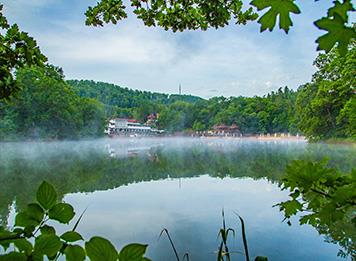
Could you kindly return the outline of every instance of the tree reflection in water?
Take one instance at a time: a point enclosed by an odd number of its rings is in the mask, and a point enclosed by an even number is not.
[[[293,162],[286,167],[286,175],[282,180],[281,188],[290,190],[290,200],[278,204],[281,210],[290,224],[290,217],[299,213],[301,216],[299,220],[300,224],[311,224],[320,234],[324,235],[327,242],[337,243],[341,248],[338,255],[344,257],[349,256],[356,259],[356,168],[348,173],[342,173],[335,168],[328,167],[326,160],[318,162],[300,160]]]

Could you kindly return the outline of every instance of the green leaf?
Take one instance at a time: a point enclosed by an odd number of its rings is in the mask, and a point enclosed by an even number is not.
[[[31,227],[32,232],[36,226],[38,226],[40,222],[37,221],[28,216],[27,212],[21,212],[17,214],[15,218],[15,226],[25,227],[26,228]]]
[[[25,231],[23,229],[19,228],[14,228],[12,232],[19,235],[23,233]]]
[[[295,191],[288,195],[294,199],[296,199],[300,196],[300,192],[297,188]]]
[[[71,221],[75,214],[73,207],[69,204],[65,203],[58,203],[52,207],[49,212],[49,218],[55,220],[59,221],[61,223],[69,223],[69,221]]]
[[[41,205],[44,209],[48,210],[52,208],[56,202],[57,200],[57,194],[53,186],[47,182],[45,181],[44,180],[38,189],[37,194],[37,200]]]
[[[106,239],[99,237],[94,237],[89,240],[89,241],[85,243],[85,247],[87,254],[91,261],[103,261],[101,260],[110,261],[116,261],[118,257],[118,254],[115,248],[111,243],[111,242]]]
[[[84,250],[81,246],[77,245],[68,245],[65,250],[64,252],[67,261],[81,261],[85,260],[86,255]]]
[[[17,236],[17,234],[9,231],[5,230],[0,226],[0,246],[2,246],[3,247],[5,251],[9,248],[11,240],[7,240],[5,239],[13,238]]]
[[[347,52],[349,43],[351,42],[351,40],[356,38],[356,32],[354,28],[345,26],[342,18],[338,14],[334,14],[334,18],[330,19],[331,18],[323,18],[318,20],[314,23],[319,29],[328,31],[327,33],[319,37],[316,41],[318,44],[317,50],[324,50],[328,52],[334,47],[336,43],[338,43],[338,47],[340,54],[344,56]]]
[[[10,247],[10,241],[6,240],[2,240],[4,241],[0,241],[0,246],[2,246],[5,251]]]
[[[33,252],[31,256],[32,260],[35,261],[43,261],[43,254],[38,253],[34,252]]]
[[[119,256],[119,260],[122,261],[139,261],[143,260],[143,257],[146,251],[147,247],[147,245],[137,244],[130,244],[128,245],[127,245],[120,251]]]
[[[20,252],[24,252],[26,255],[30,255],[33,249],[32,244],[28,241],[25,239],[16,239],[15,241],[14,239],[14,244]]]
[[[316,225],[317,220],[318,218],[316,214],[308,214],[310,215],[305,215],[299,219],[299,221],[301,225],[306,224]]]
[[[293,24],[290,18],[290,13],[299,14],[300,12],[299,8],[294,2],[294,0],[253,0],[250,4],[256,7],[259,11],[268,8],[270,9],[263,15],[262,15],[258,21],[261,25],[261,32],[267,30],[272,31],[276,23],[277,17],[279,15],[279,28],[284,30],[288,34],[289,29]]]
[[[74,242],[79,240],[83,240],[82,236],[78,233],[74,231],[68,231],[61,235],[61,239],[62,239],[67,242]]]
[[[34,250],[37,254],[46,255],[49,257],[56,255],[60,250],[62,246],[62,242],[61,242],[59,237],[58,236],[49,234],[50,235],[40,235],[37,239],[36,237]]]
[[[24,253],[11,252],[11,253],[3,255],[0,255],[0,261],[26,261],[27,259],[27,258]]]
[[[4,229],[0,226],[0,243],[2,239],[3,240],[7,238],[12,238],[18,236],[18,234]]]
[[[350,11],[355,11],[355,10],[352,5],[350,0],[344,0],[342,4],[338,1],[334,1],[334,6],[328,9],[328,17],[333,17],[337,14],[339,16],[346,22],[348,21],[348,16],[347,12]]]
[[[24,227],[31,226],[38,226],[43,219],[44,216],[44,212],[40,205],[39,205],[35,203],[31,203],[33,204],[29,204],[25,210],[17,214],[15,220],[15,225],[18,226]]]
[[[55,228],[51,226],[45,225],[42,227],[41,226],[40,232],[41,230],[41,234],[56,234]]]
[[[44,212],[41,206],[36,203],[32,203],[30,204],[29,204],[26,210],[25,210],[30,218],[35,220],[39,222],[41,222],[43,218],[44,214]]]
[[[279,204],[284,211],[286,217],[289,217],[296,214],[299,211],[303,209],[303,205],[298,201],[293,199],[293,200],[286,201]]]
[[[33,225],[29,225],[30,226],[26,226],[24,229],[24,233],[25,237],[29,237],[28,238],[32,237],[32,234],[33,232],[36,228],[37,227]]]

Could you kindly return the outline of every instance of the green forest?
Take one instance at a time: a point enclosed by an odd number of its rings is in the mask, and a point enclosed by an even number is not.
[[[262,97],[214,97],[208,100],[189,95],[155,93],[125,88],[111,84],[86,80],[65,80],[63,72],[60,68],[48,65],[44,67],[34,66],[21,68],[16,73],[16,79],[19,89],[15,96],[0,102],[0,140],[33,139],[76,139],[103,136],[107,120],[113,117],[122,117],[133,118],[144,123],[150,113],[160,114],[156,126],[171,133],[186,131],[202,131],[211,129],[215,124],[237,124],[243,135],[258,134],[288,133],[304,135],[311,140],[322,140],[336,138],[356,138],[356,101],[355,96],[356,76],[356,45],[353,41],[345,56],[340,56],[336,48],[327,54],[319,54],[314,63],[317,69],[311,81],[299,87],[296,91],[288,87],[282,87]]]
[[[0,177],[3,185],[0,192],[0,260],[61,260],[76,261],[89,259],[93,261],[147,261],[146,252],[148,244],[120,242],[116,239],[130,235],[121,231],[114,235],[118,219],[126,221],[125,228],[136,229],[135,216],[145,225],[145,234],[160,232],[147,230],[162,214],[172,224],[178,224],[181,229],[168,231],[163,221],[160,236],[165,232],[177,260],[181,260],[169,233],[187,234],[189,240],[180,240],[190,248],[182,260],[189,259],[189,250],[198,254],[206,252],[216,255],[218,261],[236,260],[230,254],[243,254],[238,259],[250,261],[243,215],[250,213],[250,218],[246,220],[250,242],[279,258],[293,258],[297,260],[320,260],[325,248],[319,248],[319,242],[306,236],[315,230],[325,242],[339,245],[338,257],[356,259],[356,210],[356,173],[355,168],[356,116],[356,26],[354,19],[355,8],[350,0],[334,0],[322,14],[312,10],[311,25],[322,35],[313,37],[318,54],[313,63],[315,71],[310,80],[299,86],[283,86],[262,96],[214,97],[207,99],[191,95],[169,94],[144,91],[88,79],[67,79],[62,68],[48,62],[34,38],[22,31],[16,23],[9,22],[2,11],[11,5],[0,3]],[[156,0],[99,0],[96,4],[85,9],[85,25],[97,27],[120,23],[131,16],[147,27],[157,27],[174,33],[190,30],[218,29],[232,24],[245,25],[256,21],[261,32],[274,30],[277,26],[287,34],[293,25],[294,16],[301,13],[302,6],[309,10],[310,5],[302,5],[293,0],[254,0],[249,3],[238,0],[220,1],[198,0]],[[218,125],[237,126],[243,136],[280,133],[305,136],[309,142],[285,142],[227,139],[166,139],[167,143],[157,138],[158,144],[128,139],[111,146],[107,140],[94,138],[105,137],[104,131],[110,119],[118,117],[135,119],[142,123],[146,122],[153,113],[156,117],[154,127],[163,130],[169,135],[183,136],[212,129]],[[208,205],[222,206],[222,227],[212,238],[221,245],[216,252],[211,248],[198,249],[192,240],[195,236],[199,242],[208,240],[197,228],[204,222],[210,228],[209,220],[217,221],[214,215],[204,216]],[[224,209],[231,198],[243,199],[230,209],[241,222],[240,251],[229,250],[231,233],[235,239],[235,229],[226,227]],[[100,212],[86,212],[88,205],[78,217],[66,196],[93,196],[90,202],[93,206],[98,192],[105,201],[113,202],[108,208],[100,203]],[[83,216],[86,218],[93,213],[102,233],[107,226],[114,243],[100,236],[95,236],[86,241],[76,230]],[[60,14],[60,19],[47,24],[47,29],[56,23],[66,27],[67,32],[77,25],[65,16],[75,5],[74,1],[61,10],[59,6],[42,6],[49,20]],[[203,187],[207,205],[197,193],[201,210],[189,204],[194,196],[194,186],[181,189],[181,179],[199,179],[198,187]],[[159,189],[161,181],[174,181],[164,184],[164,193],[156,195],[166,201],[153,216],[143,211],[143,205],[153,208],[149,201]],[[179,200],[186,195],[191,196],[182,203],[196,212],[192,219],[176,202],[169,186],[179,179]],[[312,227],[313,231],[295,229],[291,237],[284,237],[287,230],[271,230],[283,219],[290,227],[294,222]],[[103,194],[121,187],[133,189],[131,194],[116,194],[115,199],[123,199],[125,207],[119,216],[113,216],[113,209],[121,207],[118,201],[111,201],[110,194]],[[147,198],[124,197],[121,195],[133,195],[144,189],[133,187],[144,181],[145,186],[154,181],[156,185]],[[285,257],[280,254],[285,242],[299,243],[298,248],[291,248]],[[252,182],[245,189],[255,192],[248,200],[239,189],[248,184],[240,181]],[[35,36],[45,48],[43,38],[50,38],[43,25],[40,35]],[[256,202],[258,198],[270,198],[279,198],[271,203]],[[16,8],[32,13],[23,0]],[[277,209],[272,216],[262,210],[265,206]],[[346,142],[352,145],[326,144],[322,141]],[[269,260],[255,251],[255,261]],[[298,48],[310,47],[299,43],[311,37],[299,37]],[[8,19],[21,20],[19,13],[13,17],[10,10]],[[81,57],[68,49],[64,51],[76,59]],[[54,57],[49,57],[65,68],[71,68]],[[209,176],[215,183],[204,183],[203,176]],[[59,234],[65,224],[72,226],[65,233]],[[260,215],[260,224],[253,226],[252,220]],[[288,53],[288,62],[300,57]],[[41,8],[41,1],[34,1],[36,11]],[[261,203],[260,209],[250,212],[257,203]],[[218,194],[218,186],[224,186],[224,193]],[[59,230],[53,226],[55,221],[62,224]],[[59,40],[52,44],[56,54]],[[307,259],[306,248],[313,248]],[[270,187],[256,181],[269,182]],[[175,208],[173,213],[168,211],[171,206]],[[286,54],[272,53],[274,57]],[[91,52],[98,51],[88,45]],[[305,258],[296,258],[302,253]],[[232,184],[231,179],[240,182]],[[131,208],[135,215],[129,215]]]

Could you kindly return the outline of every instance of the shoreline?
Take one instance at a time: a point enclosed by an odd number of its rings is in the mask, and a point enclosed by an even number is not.
[[[137,136],[133,137],[125,136],[119,136],[111,137],[105,136],[89,138],[77,139],[62,139],[64,140],[56,139],[30,139],[0,140],[0,143],[32,143],[41,142],[45,143],[68,142],[80,142],[85,141],[106,140],[131,140],[154,139],[172,139],[176,138],[181,139],[181,138],[196,139],[211,139],[242,140],[267,141],[283,141],[281,140],[290,141],[303,141],[312,144],[316,144],[343,145],[356,146],[356,140],[348,138],[344,139],[332,139],[317,141],[316,142],[310,141],[304,136],[286,136],[273,136],[275,135],[267,136],[258,136],[260,135],[252,136],[204,136],[186,135],[179,134],[175,135],[153,136]]]

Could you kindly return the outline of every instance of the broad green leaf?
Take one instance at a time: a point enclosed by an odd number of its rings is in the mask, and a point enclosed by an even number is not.
[[[9,248],[11,240],[7,240],[5,239],[13,238],[17,236],[17,234],[9,231],[5,230],[0,226],[0,246],[2,246],[3,247],[5,251]]]
[[[14,240],[14,243],[17,248],[20,252],[24,252],[26,255],[30,255],[33,249],[32,244],[28,241],[25,239],[18,239]]]
[[[41,234],[56,234],[55,228],[51,226],[45,225],[43,226],[42,226],[40,230],[41,232]]]
[[[139,261],[143,260],[143,257],[146,251],[147,245],[137,244],[131,244],[127,245],[120,251],[119,256],[119,260],[122,261]]]
[[[21,228],[15,228],[15,230],[14,228],[12,232],[19,235],[23,233],[25,231]]]
[[[323,50],[328,52],[334,47],[336,43],[338,43],[338,47],[340,54],[344,56],[347,52],[348,46],[352,39],[356,39],[356,32],[354,28],[345,26],[343,20],[338,14],[334,14],[334,18],[330,19],[331,18],[323,18],[319,20],[314,23],[319,29],[328,31],[327,33],[319,37],[316,41],[318,44],[318,50]]]
[[[81,261],[85,260],[86,255],[84,250],[81,246],[77,245],[68,245],[65,250],[64,252],[67,261]]]
[[[106,239],[99,237],[94,237],[89,240],[89,241],[85,243],[85,247],[87,254],[91,261],[103,261],[101,260],[110,261],[116,261],[118,258],[118,254],[115,248],[111,243],[111,242]]]
[[[43,218],[44,214],[44,212],[41,206],[36,203],[32,203],[30,204],[29,204],[25,211],[26,211],[28,216],[33,219],[39,222],[41,222]]]
[[[62,242],[60,240],[58,236],[49,234],[47,235],[40,235],[40,236],[36,238],[35,242],[34,251],[39,254],[50,256],[54,256],[60,250],[62,246]]]
[[[28,205],[26,209],[16,215],[15,221],[15,225],[24,227],[31,226],[35,226],[39,225],[41,221],[42,221],[44,216],[44,212],[40,205],[36,204],[37,203],[33,203]]]
[[[284,30],[288,34],[289,29],[293,24],[290,18],[290,13],[299,14],[300,12],[299,8],[294,2],[294,0],[252,0],[251,5],[255,6],[259,11],[268,8],[270,9],[266,13],[262,15],[258,21],[261,25],[261,32],[267,30],[272,31],[276,24],[277,16],[279,16],[279,28]]]
[[[26,258],[25,254],[16,252],[12,252],[4,255],[0,255],[0,261],[25,261],[27,260],[27,256]]]
[[[55,220],[59,221],[61,223],[69,223],[69,221],[71,221],[75,214],[74,210],[72,206],[66,203],[58,203],[52,207],[49,212],[49,218]]]
[[[41,205],[44,209],[48,210],[52,208],[56,202],[57,200],[57,194],[53,186],[47,182],[45,181],[44,180],[38,189],[36,197],[37,197],[37,200]]]
[[[38,252],[33,252],[31,256],[32,260],[35,261],[42,261],[44,260],[43,255],[44,257],[44,254],[36,253]]]
[[[27,212],[24,211],[17,214],[15,218],[15,226],[19,226],[21,227],[28,228],[30,227],[32,231],[31,232],[35,229],[32,229],[40,224],[41,223],[36,220],[32,219],[27,213]]]
[[[68,231],[61,235],[61,239],[62,239],[67,242],[74,242],[79,240],[83,240],[82,236],[78,233],[74,231]]]
[[[36,226],[32,225],[28,225],[30,226],[26,226],[24,229],[24,233],[25,237],[32,237],[32,234],[36,228]]]
[[[0,241],[9,238],[15,237],[19,234],[3,229],[1,226],[0,229],[1,227],[0,232]]]

